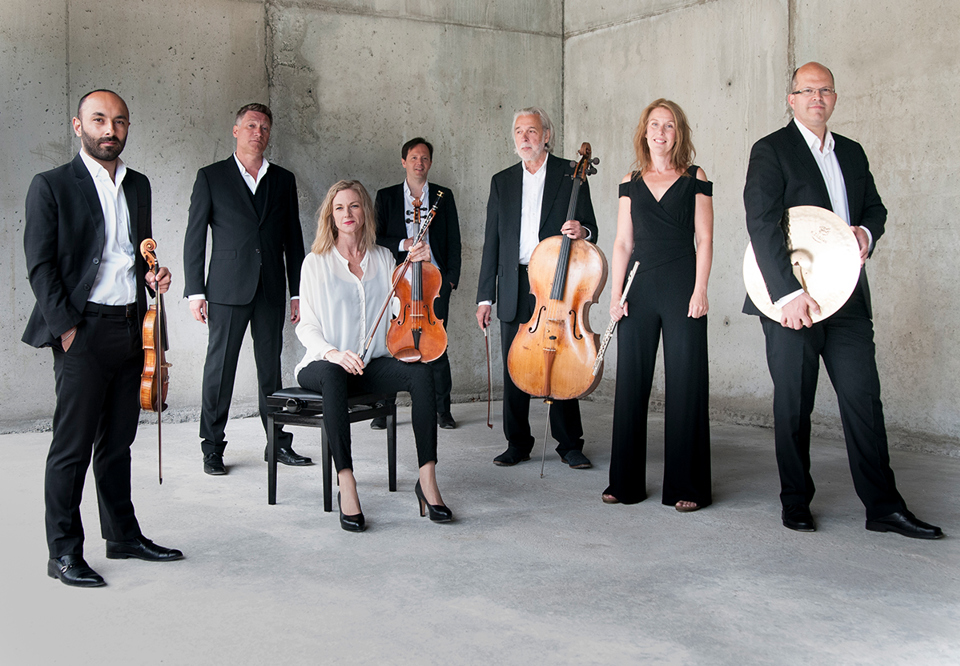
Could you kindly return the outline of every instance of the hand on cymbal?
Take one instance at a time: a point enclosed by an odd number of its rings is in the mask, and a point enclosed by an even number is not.
[[[820,309],[819,305],[808,293],[803,293],[782,307],[781,312],[781,323],[784,327],[799,330],[804,327],[810,328],[813,323],[812,318],[812,314],[820,314]]]

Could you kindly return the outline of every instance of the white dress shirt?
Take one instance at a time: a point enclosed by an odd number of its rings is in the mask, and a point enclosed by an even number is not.
[[[267,171],[269,166],[269,164],[266,158],[262,158],[262,164],[256,176],[254,176],[248,172],[240,161],[235,152],[233,156],[244,180],[252,194],[256,194],[256,190],[258,185]]]
[[[113,181],[105,168],[81,149],[80,156],[92,177],[97,191],[104,219],[104,245],[96,278],[89,296],[90,301],[106,305],[126,305],[136,302],[135,250],[132,241],[130,216],[122,184],[126,171],[126,165],[118,159]]]
[[[396,265],[393,254],[385,247],[374,245],[365,255],[360,264],[363,276],[360,280],[349,269],[348,262],[335,248],[323,255],[308,253],[302,265],[300,287],[300,321],[296,328],[296,334],[306,349],[304,357],[296,367],[294,375],[312,362],[322,360],[328,352],[350,350],[360,355],[390,288],[392,272]],[[389,313],[385,313],[376,332],[365,362],[371,358],[391,356],[385,345]]]
[[[419,232],[419,226],[415,223],[414,214],[414,198],[410,189],[408,182],[404,179],[404,202],[405,206],[404,213],[405,224],[408,238],[415,238]],[[421,224],[424,223],[429,212],[429,185],[425,181],[420,197],[420,214]],[[431,246],[430,253],[430,262],[439,268]],[[428,229],[423,238],[423,242],[430,244],[430,234]],[[408,251],[404,248],[405,239],[400,241],[399,247],[399,251],[404,252]]]
[[[522,171],[522,191],[521,222],[519,248],[519,262],[523,265],[528,265],[533,251],[540,242],[539,235],[544,187],[545,183],[547,158],[537,171],[531,174],[525,167],[521,167]]]
[[[232,153],[244,181],[251,193],[255,195],[257,188],[267,171],[270,165],[266,158],[262,158],[262,164],[256,176],[254,176],[248,172],[240,161],[236,153]],[[188,296],[188,300],[205,300],[205,293],[199,294],[192,294]],[[290,300],[297,300],[300,296],[292,296]]]
[[[835,151],[835,140],[831,132],[827,129],[822,146],[818,136],[795,118],[794,122],[801,133],[812,154],[825,182],[833,211],[850,226],[849,204],[847,197],[844,178]],[[780,298],[774,305],[781,308],[805,292],[801,289]],[[871,232],[866,227],[862,227],[866,233],[871,247],[873,243]]]

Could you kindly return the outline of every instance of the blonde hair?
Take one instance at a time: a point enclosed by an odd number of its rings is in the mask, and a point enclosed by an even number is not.
[[[646,137],[647,124],[652,111],[657,108],[663,108],[669,111],[673,116],[676,129],[676,140],[670,156],[672,166],[684,175],[693,163],[695,152],[691,137],[691,130],[683,110],[676,103],[664,98],[659,98],[648,105],[642,113],[633,140],[636,155],[635,168],[635,178],[639,179],[651,164],[651,156]]]
[[[376,244],[376,226],[373,203],[367,191],[359,181],[353,180],[340,180],[329,189],[317,213],[317,231],[315,239],[311,247],[311,252],[322,255],[332,250],[338,238],[338,232],[333,215],[333,200],[339,192],[350,189],[354,191],[359,195],[363,212],[363,234],[361,238],[362,250],[367,251]]]

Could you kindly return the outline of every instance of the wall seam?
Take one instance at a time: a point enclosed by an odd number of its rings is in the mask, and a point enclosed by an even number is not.
[[[662,10],[639,14],[626,18],[598,25],[580,30],[568,32],[564,30],[564,37],[576,37],[606,30],[642,21],[676,12],[683,11],[689,8],[714,2],[718,2],[720,0],[691,0],[688,2]]]
[[[270,3],[283,8],[292,8],[309,9],[329,13],[354,15],[381,18],[406,20],[433,24],[484,30],[500,33],[504,32],[527,35],[547,37],[553,37],[562,36],[562,28],[559,36],[554,32],[530,30],[525,30],[473,23],[447,20],[426,16],[418,16],[397,12],[362,10],[306,0],[301,1],[293,0],[288,0],[284,2],[274,2]],[[698,0],[702,1],[716,1],[714,0]]]
[[[71,90],[71,82],[70,75],[71,71],[70,60],[70,0],[64,0],[65,8],[64,16],[65,18],[64,54],[65,74],[65,86],[66,108],[69,115],[71,112],[71,102],[70,98]]]

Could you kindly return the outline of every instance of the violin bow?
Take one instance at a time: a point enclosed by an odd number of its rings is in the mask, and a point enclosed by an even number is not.
[[[165,312],[163,308],[163,298],[159,290],[159,281],[158,279],[156,294],[157,320],[156,339],[157,373],[155,379],[158,383],[157,396],[157,402],[154,408],[158,416],[158,481],[161,486],[163,481],[162,470],[162,422],[163,400],[163,370],[165,365],[164,350],[165,324]],[[160,265],[155,253],[157,242],[150,237],[141,242],[140,249],[141,253],[148,265],[149,270],[153,271],[155,275],[160,271]]]
[[[489,327],[489,323],[483,330],[485,340],[486,356],[486,362],[488,378],[488,402],[487,425],[488,428],[492,429],[493,425],[491,419],[492,387],[491,362],[490,355],[488,331]]]
[[[380,324],[400,281],[404,276],[411,261],[409,253],[401,266],[402,270],[398,272],[396,279],[394,280],[381,308],[360,355],[366,364],[366,356],[373,341],[374,336]],[[438,192],[437,199],[429,211],[411,247],[421,242],[434,218],[439,204],[443,196],[443,192]]]

